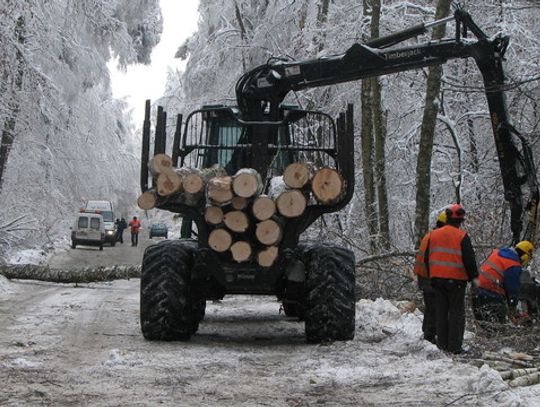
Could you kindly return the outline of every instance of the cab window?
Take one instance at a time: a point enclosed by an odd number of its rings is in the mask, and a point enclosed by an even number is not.
[[[98,218],[91,218],[90,223],[90,228],[95,230],[99,230],[100,228],[100,219]]]
[[[78,229],[84,229],[88,228],[88,217],[79,217],[78,222]]]

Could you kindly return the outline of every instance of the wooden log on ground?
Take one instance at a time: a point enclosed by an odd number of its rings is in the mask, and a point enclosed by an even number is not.
[[[137,200],[137,203],[140,208],[144,210],[148,210],[152,209],[156,206],[157,202],[157,197],[154,190],[149,190],[141,194]]]
[[[259,174],[256,170],[249,168],[245,168],[238,171],[233,178],[232,185],[233,192],[237,195],[241,197],[248,198],[255,196],[261,193],[263,186],[261,178]]]
[[[249,242],[243,241],[236,241],[230,248],[233,259],[237,262],[244,262],[249,260],[252,254],[252,250],[251,246]]]
[[[157,193],[161,196],[170,196],[180,191],[182,183],[179,175],[173,170],[169,169],[161,172],[158,177],[156,183],[156,187]]]
[[[209,235],[208,242],[210,248],[215,251],[221,253],[227,251],[230,247],[232,243],[232,237],[230,233],[226,230],[222,228],[218,228],[213,230]]]
[[[153,158],[149,160],[148,165],[149,170],[152,175],[157,176],[164,171],[172,169],[172,158],[165,154],[161,153],[154,156]]]
[[[307,205],[307,200],[305,196],[301,191],[296,189],[291,189],[293,190],[288,190],[280,194],[276,201],[276,205],[278,212],[282,215],[287,218],[292,218],[300,216],[305,210]]]
[[[257,257],[257,262],[261,267],[265,267],[266,268],[272,266],[276,260],[278,256],[279,252],[278,247],[274,246],[270,246],[258,252]]]
[[[525,375],[512,380],[508,383],[510,387],[528,386],[540,383],[540,372],[536,372],[531,374]]]
[[[257,224],[255,233],[258,241],[265,245],[269,246],[277,244],[282,239],[283,228],[279,221],[275,217],[261,222]]]
[[[233,198],[232,183],[232,178],[228,176],[223,177],[216,177],[209,179],[206,190],[208,200],[213,203],[220,205],[223,205],[230,202]]]
[[[223,216],[224,218],[223,210],[218,206],[209,206],[205,208],[205,219],[207,223],[213,225],[217,225],[223,222]]]
[[[141,267],[137,265],[93,266],[78,268],[69,267],[69,269],[51,268],[47,266],[24,264],[18,265],[6,265],[0,266],[0,273],[9,279],[33,280],[57,283],[72,283],[77,284],[135,278],[140,278],[141,274]]]
[[[311,189],[316,200],[322,204],[327,205],[331,205],[337,203],[343,196],[345,189],[345,182],[342,176],[336,169],[328,168],[322,168],[315,173],[311,183]]]
[[[262,221],[266,220],[272,217],[276,212],[276,206],[274,201],[269,196],[265,195],[261,195],[254,200],[252,208],[252,212],[256,219]]]
[[[236,210],[241,210],[245,209],[248,205],[248,199],[243,197],[238,196],[234,196],[231,201],[231,206]]]
[[[533,367],[531,363],[527,361],[514,359],[511,358],[498,353],[487,351],[483,353],[482,358],[485,359],[489,360],[500,361],[511,364],[528,368]]]
[[[516,378],[528,375],[539,372],[540,374],[540,368],[529,368],[513,369],[502,372],[500,372],[502,378],[506,380],[507,379],[516,379]]]
[[[283,180],[286,185],[290,188],[303,188],[309,181],[311,173],[311,169],[308,163],[304,163],[296,162],[288,165],[285,169],[283,175]]]
[[[247,215],[242,211],[230,211],[225,214],[223,220],[225,224],[230,230],[234,232],[241,233],[245,232],[249,226],[249,221]]]

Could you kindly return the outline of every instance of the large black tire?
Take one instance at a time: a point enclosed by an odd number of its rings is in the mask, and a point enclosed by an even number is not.
[[[196,247],[193,241],[177,240],[171,241],[165,240],[147,248],[143,257],[140,298],[140,318],[142,333],[147,340],[188,340],[197,329],[201,319],[199,307],[195,307],[192,296],[191,277],[191,269],[193,258],[193,252]]]
[[[349,340],[354,338],[355,330],[355,263],[354,254],[349,250],[331,245],[313,244],[302,247],[302,255],[307,271],[306,281],[305,322],[305,328],[306,340],[310,343],[318,343],[339,340]]]

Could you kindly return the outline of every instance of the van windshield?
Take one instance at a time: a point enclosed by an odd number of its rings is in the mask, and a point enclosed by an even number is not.
[[[100,214],[102,215],[104,222],[114,222],[113,212],[111,211],[101,211]]]

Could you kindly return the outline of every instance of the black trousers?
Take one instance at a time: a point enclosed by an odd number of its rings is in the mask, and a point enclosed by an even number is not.
[[[118,229],[116,233],[116,235],[115,240],[121,243],[123,243],[123,229]]]
[[[424,316],[422,325],[422,329],[425,339],[435,344],[436,332],[436,297],[434,289],[432,287],[429,279],[424,277],[418,276],[418,287],[422,290],[423,294],[424,302]]]
[[[465,297],[466,281],[434,278],[430,281],[435,292],[436,316],[436,325],[437,345],[440,349],[452,352],[460,352],[462,348],[465,325]]]
[[[133,233],[132,231],[131,236],[131,240],[132,246],[137,246],[138,244],[138,231],[137,233]]]

